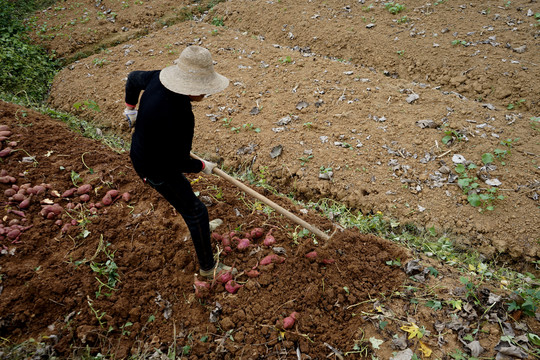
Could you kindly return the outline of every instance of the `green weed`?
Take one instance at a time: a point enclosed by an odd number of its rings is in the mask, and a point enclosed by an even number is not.
[[[507,109],[510,110],[512,110],[521,106],[526,102],[526,99],[520,99],[514,103],[510,103],[507,105]]]
[[[452,129],[446,124],[444,125],[445,129],[444,132],[445,136],[441,140],[446,146],[454,141],[458,141],[459,142],[465,138],[463,134],[460,131]]]
[[[284,63],[292,63],[293,61],[291,57],[292,56],[287,56],[284,58],[279,58],[279,62]]]
[[[504,196],[500,195],[497,195],[497,187],[490,187],[482,191],[479,190],[478,177],[469,174],[469,170],[476,170],[476,164],[470,164],[466,167],[462,164],[457,164],[455,170],[459,177],[458,184],[466,196],[467,194],[467,199],[470,205],[474,207],[478,207],[481,211],[486,210],[490,211],[494,210],[494,202],[497,200],[504,200]],[[493,155],[490,153],[486,153],[482,155],[482,160],[485,165],[489,164],[493,162]]]
[[[73,108],[77,110],[91,110],[96,112],[100,112],[101,110],[98,104],[93,100],[86,100],[82,102],[77,102],[73,104]]]
[[[534,116],[530,118],[530,121],[532,129],[540,132],[540,116]]]
[[[43,48],[32,44],[27,34],[29,29],[21,20],[29,13],[47,2],[29,1],[18,1],[0,0],[0,61],[2,68],[0,75],[0,98],[9,101],[20,94],[24,94],[28,98],[38,102],[43,101],[54,76],[60,68],[60,64],[55,61]]]
[[[224,22],[223,17],[214,17],[212,20],[212,25],[217,26],[224,26]]]
[[[106,59],[94,58],[92,62],[94,65],[95,66],[100,68],[107,64],[109,62]]]
[[[94,262],[94,261],[90,263],[90,267],[98,276],[95,277],[99,284],[98,291],[96,291],[96,298],[102,295],[102,289],[105,288],[111,291],[103,293],[106,297],[112,296],[113,291],[118,290],[115,288],[119,281],[118,267],[114,260],[115,251],[110,251],[109,246],[112,244],[107,243],[103,246],[101,246],[101,250],[105,255],[107,260],[103,263]],[[107,280],[104,282],[99,277],[103,277]],[[102,244],[102,240],[101,238],[100,244]],[[98,246],[98,252],[100,249]]]
[[[385,4],[385,8],[392,14],[395,15],[405,10],[405,6],[398,3],[390,2],[389,2]]]
[[[313,155],[305,155],[299,158],[299,159],[301,162],[301,166],[305,166],[313,157]]]
[[[516,291],[515,294],[517,294],[520,300],[517,301],[515,300],[507,304],[509,312],[513,312],[519,310],[523,312],[526,316],[534,317],[537,310],[540,304],[540,289],[528,289]]]
[[[410,22],[410,19],[406,16],[402,16],[401,18],[397,20],[397,23],[401,24]]]
[[[464,40],[462,40],[456,39],[451,42],[451,44],[455,46],[456,45],[468,46],[468,42]]]
[[[369,4],[371,5],[365,6],[362,7],[362,11],[367,12],[369,12],[373,10],[374,5],[373,4]]]

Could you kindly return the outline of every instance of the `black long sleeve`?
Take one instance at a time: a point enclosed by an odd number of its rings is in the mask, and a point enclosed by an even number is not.
[[[185,95],[174,93],[164,87],[159,80],[160,70],[155,71],[135,71],[129,74],[126,85],[126,104],[136,105],[141,91],[144,91],[140,101],[135,129],[132,139],[131,150],[130,154],[136,170],[150,176],[154,175],[159,176],[174,172],[190,173],[202,171],[202,164],[199,160],[191,159],[190,154],[194,132],[194,118],[189,97]]]

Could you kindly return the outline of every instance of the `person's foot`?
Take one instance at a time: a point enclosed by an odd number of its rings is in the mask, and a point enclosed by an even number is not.
[[[220,226],[223,222],[221,219],[215,219],[209,222],[209,224],[210,232],[212,232]]]
[[[214,268],[207,270],[200,270],[200,275],[209,278],[213,278],[217,275],[222,272],[231,272],[232,275],[234,275],[238,272],[236,268],[233,268],[224,264],[220,262],[219,261]]]

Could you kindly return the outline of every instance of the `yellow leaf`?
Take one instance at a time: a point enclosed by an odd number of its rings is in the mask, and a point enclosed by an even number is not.
[[[417,336],[420,338],[423,336],[421,332],[420,333],[420,329],[416,324],[412,323],[410,324],[412,325],[403,325],[400,329],[404,331],[409,333],[408,339],[411,339]]]
[[[471,264],[469,264],[469,270],[474,271],[476,270],[475,266]]]
[[[202,178],[202,176],[199,176],[199,177],[195,179],[190,182],[191,185],[198,183]]]
[[[421,341],[419,341],[420,346],[419,350],[422,352],[425,357],[430,357],[432,350],[425,344]]]
[[[380,305],[376,307],[376,310],[382,313],[383,311],[381,306]]]

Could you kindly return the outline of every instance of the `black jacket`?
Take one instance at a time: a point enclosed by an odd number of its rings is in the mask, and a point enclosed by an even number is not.
[[[189,96],[175,93],[167,89],[160,83],[159,76],[160,70],[155,71],[133,71],[128,76],[125,91],[125,100],[127,104],[135,106],[138,102],[140,92],[145,90],[140,100],[135,130],[133,134],[130,155],[136,171],[145,176],[164,176],[172,172],[192,173],[202,171],[202,161],[190,158],[190,154],[194,132],[194,117]]]

